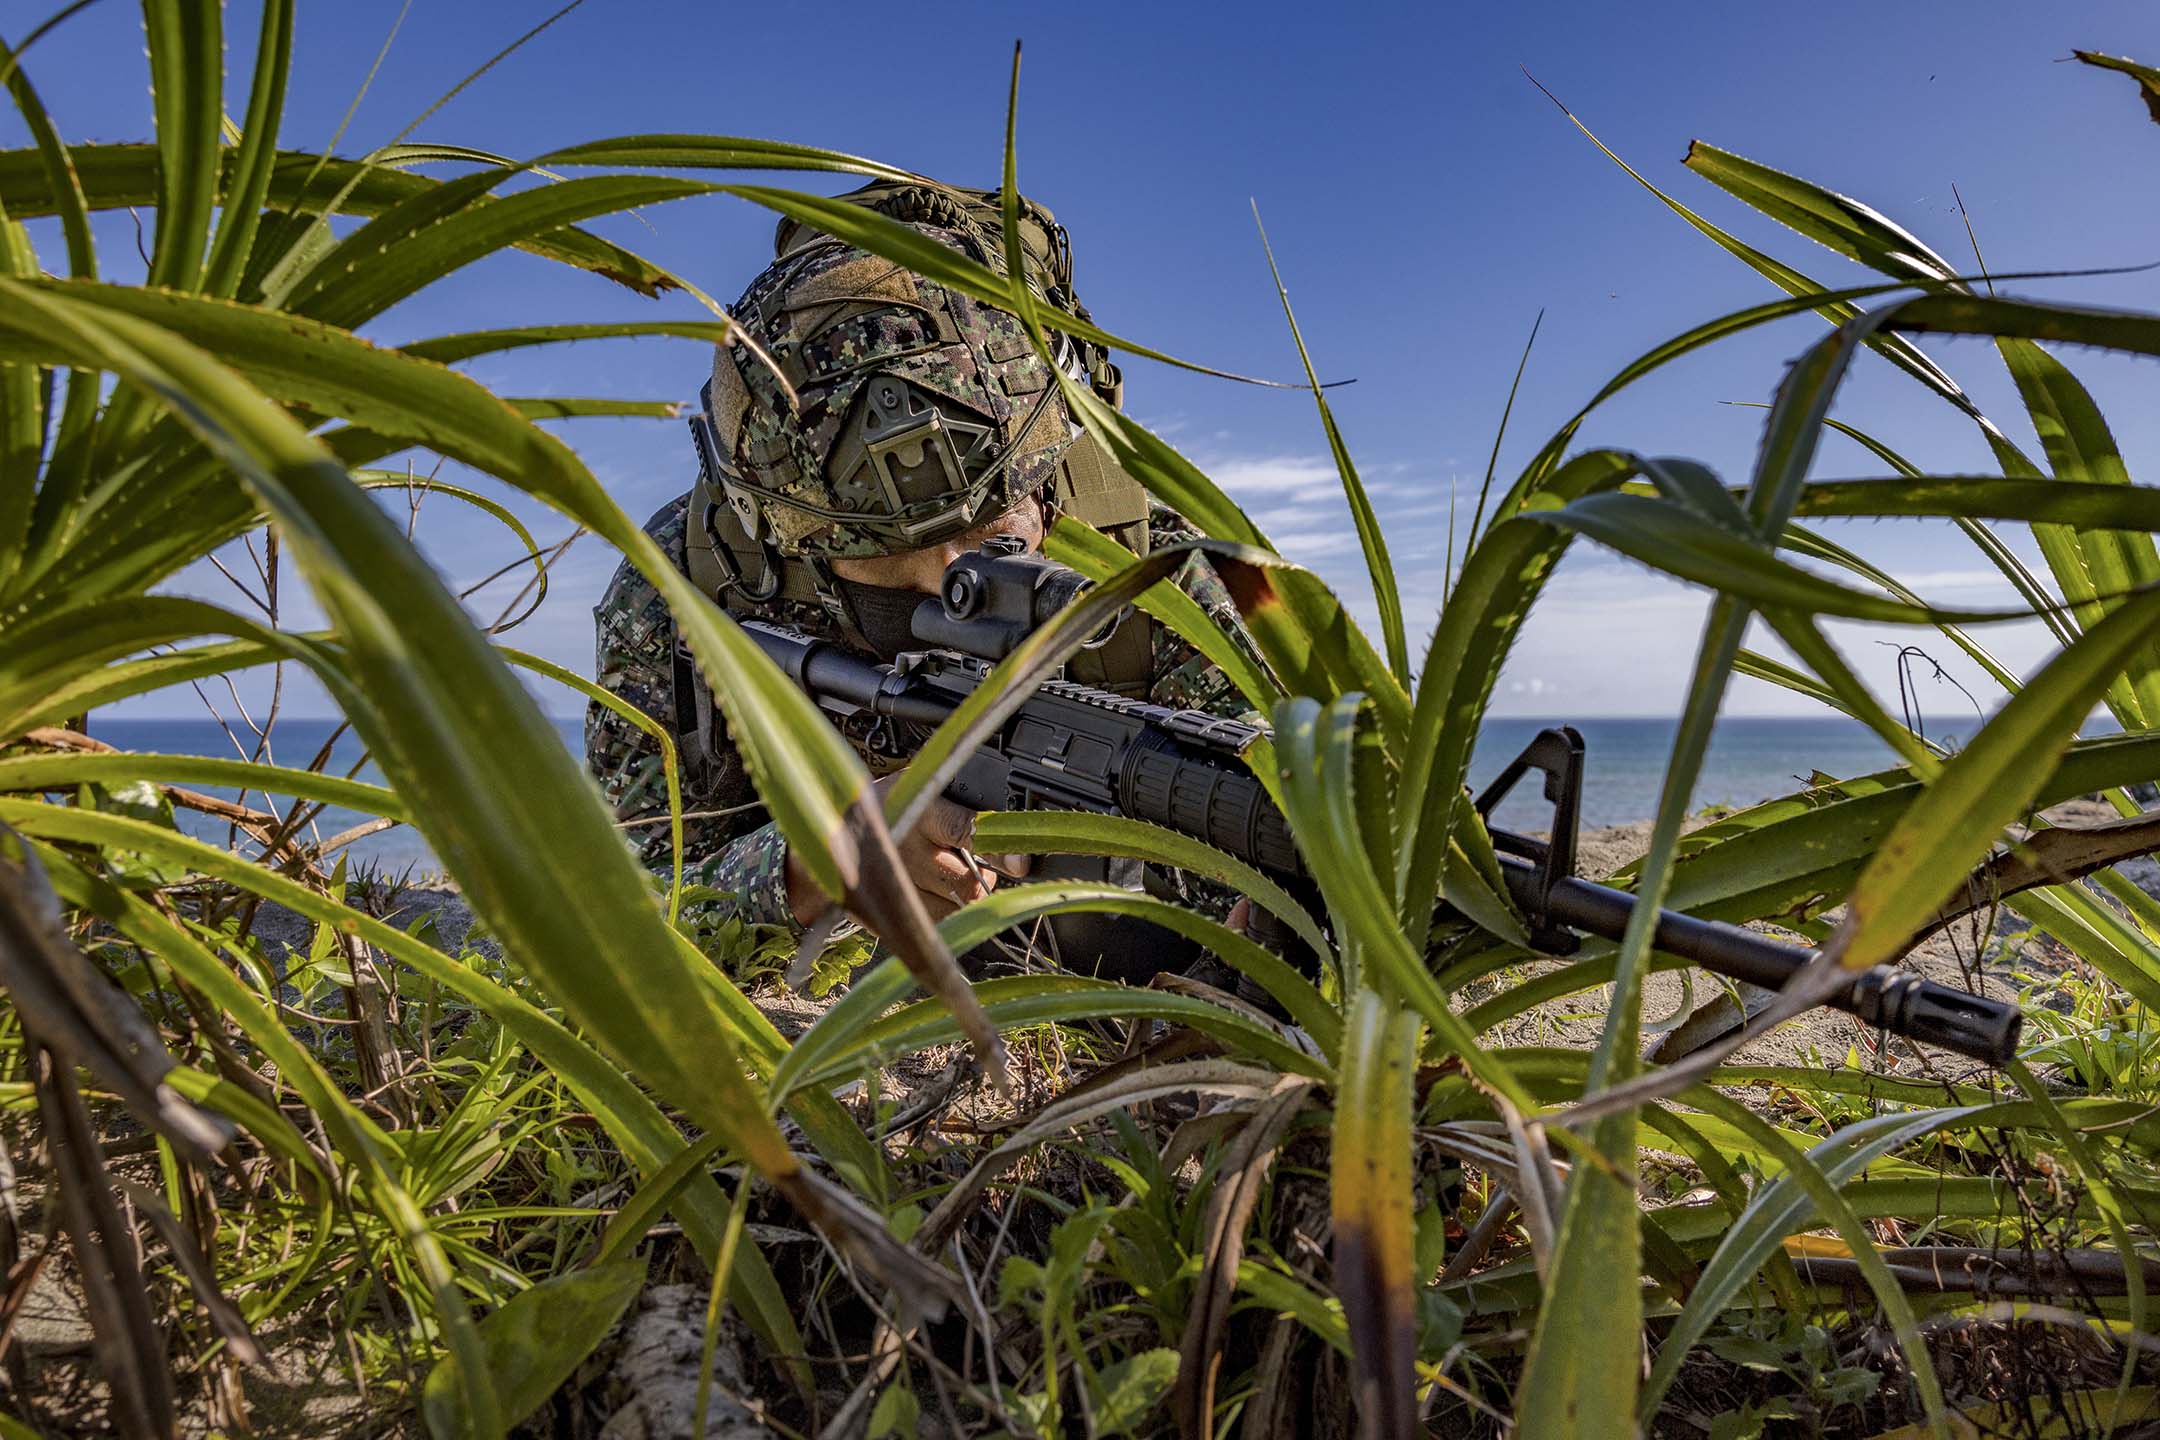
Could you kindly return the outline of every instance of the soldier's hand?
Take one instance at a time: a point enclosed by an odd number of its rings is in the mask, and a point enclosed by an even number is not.
[[[934,922],[993,890],[1000,876],[1017,878],[1031,871],[1032,857],[1025,855],[978,856],[971,851],[976,815],[962,806],[941,796],[934,798],[912,831],[897,843],[902,866],[919,891]],[[789,904],[800,924],[812,924],[827,901],[791,852],[788,862]],[[873,784],[880,803],[898,776],[886,776]]]

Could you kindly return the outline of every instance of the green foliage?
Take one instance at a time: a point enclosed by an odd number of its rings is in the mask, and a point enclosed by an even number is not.
[[[1643,982],[1662,967],[1647,924],[1535,973],[1484,824],[1462,798],[1474,739],[1526,614],[1578,538],[1715,592],[1647,854],[1621,877],[1643,896],[1719,920],[1776,922],[1853,965],[1895,957],[2037,808],[2095,791],[2135,815],[2126,787],[2160,775],[2159,514],[2091,397],[2048,343],[2160,354],[2160,319],[1997,298],[1869,206],[1703,143],[1686,164],[1732,197],[1889,282],[1836,293],[1635,179],[1788,297],[1708,322],[1646,352],[1555,431],[1479,520],[1416,669],[1380,523],[1282,295],[1380,607],[1380,644],[1176,450],[1054,369],[1072,407],[1123,465],[1210,537],[1138,560],[1094,533],[1061,525],[1050,548],[1100,582],[1090,600],[1023,646],[936,735],[882,814],[853,751],[535,420],[664,405],[499,397],[448,366],[524,345],[645,337],[725,340],[726,316],[614,324],[553,319],[375,347],[352,331],[509,248],[647,293],[702,290],[580,225],[663,199],[722,193],[816,224],[1022,317],[1047,359],[1052,328],[1157,355],[1047,307],[1020,282],[870,212],[810,193],[638,172],[790,169],[904,177],[881,162],[759,139],[631,135],[520,161],[446,145],[387,145],[355,160],[278,147],[294,17],[267,3],[242,124],[228,121],[217,8],[147,0],[155,144],[65,145],[23,69],[8,84],[34,143],[0,161],[0,467],[0,591],[0,818],[50,873],[70,934],[184,1058],[165,1083],[238,1127],[253,1189],[220,1193],[166,1148],[145,1171],[177,1206],[238,1206],[208,1264],[248,1325],[330,1320],[381,1385],[443,1435],[501,1436],[541,1408],[622,1315],[654,1261],[706,1267],[808,1419],[820,1345],[867,1331],[876,1360],[848,1412],[873,1435],[915,1435],[937,1405],[1031,1434],[1333,1428],[1393,1436],[1514,1419],[1525,1435],[1608,1434],[1620,1414],[1653,1426],[1692,1365],[1725,1365],[1766,1387],[1708,1422],[1722,1436],[1905,1405],[1938,1434],[1968,1401],[1937,1372],[1929,1327],[1978,1314],[1984,1286],[1920,1289],[1880,1242],[2103,1257],[2124,1279],[2081,1313],[2142,1332],[2155,1171],[2160,909],[2119,872],[2043,877],[2006,903],[2078,964],[2031,980],[2032,1040],[2012,1099],[1921,1071],[1643,1063]],[[511,667],[620,703],[475,625],[382,505],[386,460],[415,449],[460,462],[614,545],[667,599],[795,853],[882,934],[810,958],[823,1012],[788,1039],[749,996],[788,960],[786,940],[683,919],[680,870],[658,896]],[[1280,801],[1318,885],[1318,907],[1202,843],[1106,816],[986,816],[986,850],[1135,856],[1225,882],[1283,921],[1321,957],[1308,977],[1217,918],[1099,884],[1010,885],[932,927],[891,848],[954,761],[1109,610],[1132,601],[1193,642],[1276,725],[1245,759]],[[305,666],[330,692],[384,773],[380,786],[266,760],[101,753],[52,728],[127,697],[260,664]],[[1812,312],[1834,325],[1784,376],[1744,487],[1680,457],[1570,447],[1590,409],[1677,359],[1749,329]],[[1683,834],[1717,712],[1736,672],[1779,683],[1878,729],[1904,762],[1875,776],[1832,777]],[[1192,938],[1270,998],[1287,1023],[1190,979],[1146,989],[1057,973],[964,977],[952,958],[1063,910],[1147,918]],[[2013,694],[1952,756],[1905,730],[1829,640],[1829,616],[1941,631]],[[451,948],[369,913],[376,892],[302,829],[322,803],[418,827],[471,901],[496,949]],[[2023,597],[2014,611],[1940,607],[1800,522],[1886,514],[1951,520]],[[1860,353],[1878,353],[1981,430],[2000,476],[1935,475],[1827,417]],[[191,564],[254,537],[309,584],[328,629],[154,592]],[[2045,464],[2028,457],[1915,342],[1928,332],[1994,336]],[[1198,552],[1224,576],[1265,659],[1253,665],[1163,576]],[[144,284],[100,277],[88,217],[129,205],[155,216]],[[1965,627],[2041,613],[2060,647],[2023,682],[1990,659]],[[1502,1043],[1502,1022],[1554,1001],[1605,1017],[1589,1053]],[[996,1079],[1009,1041],[1032,1101],[1018,1113],[961,1107],[956,1043]],[[229,846],[180,833],[190,783],[285,799],[282,811],[231,804]],[[0,1013],[0,1109],[32,1100],[22,1015]],[[1894,478],[1815,479],[1825,431],[1857,439]],[[544,597],[548,559],[504,504],[465,486],[433,486],[503,523]],[[979,1333],[961,1356],[925,1352],[918,1321],[950,1308]],[[1008,250],[1018,244],[1017,56],[1003,176]],[[312,927],[289,954],[253,933],[264,902]],[[1881,1321],[1902,1358],[1857,1365],[1845,1340]],[[192,1321],[175,1331],[192,1364],[216,1364],[230,1341]],[[2023,526],[2047,567],[2032,574],[1990,526]],[[1850,1261],[1849,1294],[1809,1279],[1808,1255]],[[29,221],[58,232],[68,278],[46,274]],[[1755,617],[1788,643],[1791,662],[1741,648]],[[658,733],[678,843],[680,774],[665,726]],[[2096,702],[2125,733],[2077,739]]]
[[[491,1313],[479,1326],[481,1346],[507,1422],[515,1425],[540,1406],[599,1343],[636,1296],[645,1279],[645,1267],[635,1262],[577,1269],[531,1286]],[[457,1360],[438,1366],[427,1381],[422,1404],[431,1431],[449,1438],[464,1433]]]

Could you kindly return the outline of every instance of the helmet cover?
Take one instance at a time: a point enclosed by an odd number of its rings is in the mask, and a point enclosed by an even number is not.
[[[739,340],[719,346],[706,402],[717,445],[721,487],[744,530],[786,556],[872,556],[924,548],[967,530],[1048,486],[1074,431],[1050,369],[1033,348],[1019,319],[843,242],[818,234],[758,275],[731,312],[763,354]],[[915,222],[911,227],[956,249],[972,250],[957,232]]]

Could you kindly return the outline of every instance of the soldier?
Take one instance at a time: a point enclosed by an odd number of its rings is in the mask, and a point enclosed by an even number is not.
[[[731,312],[765,354],[739,343],[720,346],[704,400],[698,485],[655,515],[646,528],[702,590],[734,615],[803,627],[886,663],[913,644],[908,621],[952,558],[996,536],[1013,536],[1032,552],[1059,515],[1082,520],[1139,552],[1197,534],[1175,513],[1152,501],[1070,417],[1059,389],[1016,318],[806,226],[782,221],[773,265],[756,278]],[[703,920],[730,918],[800,933],[828,903],[772,823],[764,823],[743,761],[656,591],[625,563],[596,609],[598,682],[675,731],[683,758],[685,882],[707,888]],[[1102,644],[1074,657],[1070,677],[1159,704],[1255,719],[1219,670],[1166,628],[1135,612]],[[651,736],[595,703],[586,720],[587,761],[650,868],[668,874],[672,864],[660,755]],[[1030,869],[1027,858],[972,855],[973,815],[940,799],[901,846],[902,859],[935,919]],[[997,270],[1005,269],[994,195],[880,182],[848,195]],[[1045,209],[1022,201],[1029,283],[1044,300],[1079,315],[1064,232]],[[1171,578],[1249,653],[1257,654],[1210,562],[1196,553]],[[1100,348],[1057,337],[1059,365],[1115,405],[1122,397],[1120,374]],[[842,725],[873,774],[889,778],[907,759],[888,731]],[[1113,861],[1106,873],[1191,899],[1205,886]],[[1095,967],[1132,937],[1094,937]],[[1153,973],[1148,956],[1130,956],[1129,973]]]

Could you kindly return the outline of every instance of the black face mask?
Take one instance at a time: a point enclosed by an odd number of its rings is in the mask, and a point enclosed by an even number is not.
[[[890,665],[901,652],[923,648],[913,635],[912,617],[919,606],[932,598],[915,590],[866,584],[836,577],[835,583],[876,659]]]

